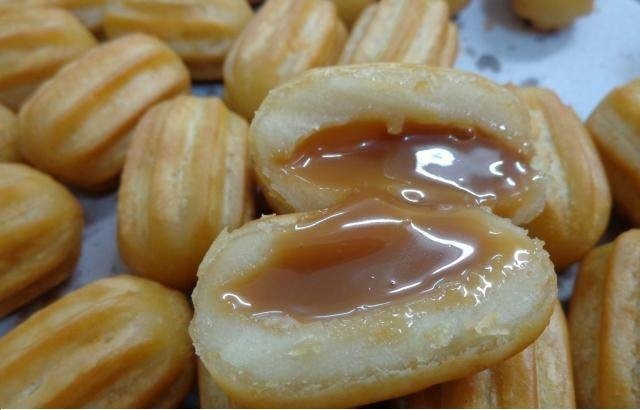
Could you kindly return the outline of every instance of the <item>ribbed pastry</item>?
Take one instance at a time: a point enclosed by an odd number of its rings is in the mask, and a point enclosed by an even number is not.
[[[638,303],[638,295],[640,283],[640,230],[630,230],[620,235],[611,243],[599,247],[590,252],[582,263],[576,281],[569,311],[569,319],[577,402],[579,408],[637,408],[640,404],[640,394],[637,381],[637,370],[640,366],[640,359],[637,350],[639,336],[640,311]]]
[[[16,162],[20,160],[20,156],[18,148],[18,125],[17,116],[12,111],[1,105],[0,106],[0,162]]]
[[[175,288],[190,291],[195,284],[197,269],[205,253],[219,232],[226,228],[230,230],[242,225],[246,212],[251,212],[247,137],[248,125],[244,119],[228,110],[219,99],[182,96],[156,105],[144,116],[134,131],[121,182],[118,203],[118,242],[122,257],[134,272]]]
[[[360,14],[368,5],[373,3],[375,0],[331,0],[336,7],[339,16],[344,23],[348,27],[352,27],[355,22],[358,18]]]
[[[166,42],[185,62],[189,68],[193,79],[198,80],[213,80],[221,78],[223,61],[233,42],[254,14],[246,1],[233,0],[116,0],[108,3],[105,15],[104,29],[108,37],[116,37],[133,32],[143,32],[157,37]]]
[[[19,115],[20,139],[20,150],[26,160],[62,181],[81,188],[95,190],[103,189],[113,183],[122,169],[132,130],[141,116],[152,106],[158,102],[188,91],[190,85],[188,71],[177,56],[166,45],[148,35],[132,34],[106,43],[92,50],[79,59],[65,66],[54,78],[39,89],[24,106]]]
[[[329,0],[269,0],[261,8],[236,41],[225,61],[223,74],[225,86],[224,97],[226,103],[233,110],[250,119],[270,90],[279,84],[292,78],[310,68],[331,65],[337,61],[346,40],[347,34],[345,27],[338,17],[335,6]]]
[[[14,7],[18,6],[22,8],[31,7],[50,7],[63,8],[73,12],[80,21],[93,32],[99,32],[102,26],[103,14],[105,4],[107,4],[108,0],[0,0],[0,9],[7,7]]]
[[[457,54],[458,44],[457,28],[449,19],[449,9],[445,0],[383,0],[370,6],[360,15],[355,25],[339,60],[339,64],[352,64],[376,62],[400,62],[449,67],[453,65]]]
[[[640,226],[640,78],[625,85],[615,89],[603,99],[590,116],[587,122],[587,126],[593,137],[603,161],[616,205],[636,226]]]
[[[570,25],[573,21],[579,17],[590,13],[593,8],[593,0],[564,0],[560,1],[554,0],[511,0],[513,9],[516,14],[522,18],[530,22],[534,28],[544,31],[558,29]]]
[[[400,400],[403,407],[416,408],[575,408],[575,398],[567,324],[565,316],[559,303],[556,303],[551,319],[545,330],[535,342],[520,353],[493,367],[465,378],[438,385]]]
[[[0,317],[25,304],[66,279],[72,272],[80,253],[83,223],[82,210],[79,203],[66,188],[45,174],[21,164],[0,163],[0,244]]]
[[[0,102],[15,110],[19,109],[27,98],[46,80],[53,76],[61,66],[78,57],[96,45],[96,39],[67,11],[56,9],[32,8],[17,8],[3,11],[0,2]]]
[[[529,162],[534,153],[531,147],[530,120],[526,106],[513,92],[476,75],[455,70],[405,64],[378,63],[366,65],[329,67],[310,71],[272,91],[262,105],[251,124],[250,147],[257,178],[270,205],[279,213],[320,209],[339,203],[359,189],[355,185],[344,190],[331,188],[320,190],[315,184],[287,173],[281,165],[281,159],[291,155],[295,147],[310,135],[326,128],[366,120],[383,121],[390,133],[401,133],[405,122],[420,122],[431,126],[472,128],[509,149],[520,153]],[[544,178],[534,183],[524,198],[507,215],[517,224],[528,222],[540,213],[544,205]]]
[[[533,128],[533,143],[536,153],[533,160],[538,169],[544,170],[546,178],[546,203],[544,211],[527,226],[531,235],[542,239],[558,271],[579,260],[594,246],[603,233],[608,223],[611,206],[611,197],[608,184],[601,160],[586,128],[573,110],[562,103],[553,91],[541,88],[513,88],[528,106]]]
[[[75,408],[171,408],[179,404],[191,388],[195,373],[195,362],[187,328],[192,311],[185,297],[178,292],[169,290],[151,281],[126,275],[122,275],[99,280],[69,294],[36,313],[0,339],[0,406],[5,407],[45,408],[50,407]]]

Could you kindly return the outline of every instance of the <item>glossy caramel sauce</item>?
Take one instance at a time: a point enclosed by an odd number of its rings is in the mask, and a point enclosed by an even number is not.
[[[291,156],[282,160],[283,171],[288,175],[306,180],[321,189],[343,190],[347,196],[355,192],[368,193],[385,191],[412,203],[431,206],[445,205],[488,206],[498,215],[510,218],[528,196],[536,193],[531,189],[539,175],[528,166],[522,155],[471,129],[456,129],[430,126],[408,125],[397,135],[390,134],[382,122],[360,122],[326,129],[314,134],[302,141]]]
[[[445,211],[408,206],[390,199],[371,198],[363,199],[356,198],[331,209],[311,214],[296,224],[295,228],[279,235],[264,263],[256,269],[248,280],[238,283],[221,296],[235,311],[243,311],[254,317],[260,317],[286,314],[300,321],[334,318],[400,301],[408,301],[421,295],[425,297],[437,293],[437,286],[445,282],[462,284],[469,270],[488,273],[474,289],[460,289],[463,293],[484,292],[492,286],[491,277],[527,262],[531,251],[527,242],[524,238],[491,225],[484,210],[461,208]]]

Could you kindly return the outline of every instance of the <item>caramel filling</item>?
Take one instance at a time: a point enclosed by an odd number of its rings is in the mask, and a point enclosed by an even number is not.
[[[522,155],[473,130],[444,128],[407,125],[399,135],[390,135],[384,123],[364,122],[325,129],[305,139],[290,157],[281,161],[285,174],[307,181],[320,189],[344,191],[345,197],[356,192],[362,193],[385,192],[415,204],[434,206],[451,205],[490,206],[496,214],[506,217],[511,217],[528,195],[534,195],[533,184],[539,175],[527,165]]]
[[[286,314],[300,321],[333,318],[390,304],[438,294],[438,285],[455,283],[462,295],[483,297],[486,290],[492,286],[491,279],[527,261],[532,250],[523,237],[492,226],[483,211],[475,209],[459,209],[447,211],[408,207],[404,203],[374,198],[351,200],[333,209],[317,212],[298,223],[294,229],[280,234],[265,262],[256,268],[250,278],[236,285],[221,297],[235,309],[256,317]],[[487,273],[470,287],[466,276],[470,269]]]

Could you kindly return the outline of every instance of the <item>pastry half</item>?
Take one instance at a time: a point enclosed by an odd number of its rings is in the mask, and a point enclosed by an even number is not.
[[[582,16],[591,13],[594,4],[593,0],[564,0],[560,1],[552,0],[538,0],[534,1],[526,0],[511,0],[513,11],[520,17],[530,22],[534,28],[543,31],[560,29],[570,25],[573,21]]]

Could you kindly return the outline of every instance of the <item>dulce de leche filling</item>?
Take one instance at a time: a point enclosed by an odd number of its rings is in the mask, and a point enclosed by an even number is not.
[[[470,130],[439,129],[414,126],[405,127],[401,135],[389,135],[384,124],[361,123],[322,131],[307,138],[282,165],[286,173],[306,180],[324,189],[344,189],[347,199],[333,208],[308,214],[292,228],[278,235],[264,261],[246,278],[237,282],[222,294],[221,299],[234,310],[257,318],[276,315],[288,315],[300,321],[334,318],[417,298],[438,297],[442,286],[457,290],[463,297],[483,298],[488,290],[510,270],[527,263],[533,250],[528,238],[513,231],[494,226],[496,222],[483,211],[468,206],[487,205],[508,215],[519,202],[525,199],[529,186],[537,176],[527,165],[521,156]],[[448,205],[447,210],[432,205]]]

